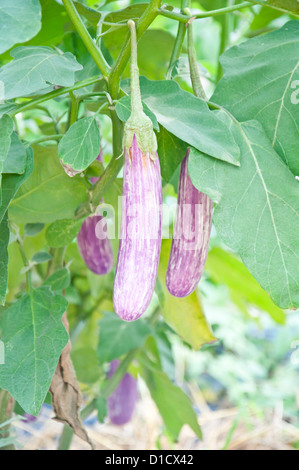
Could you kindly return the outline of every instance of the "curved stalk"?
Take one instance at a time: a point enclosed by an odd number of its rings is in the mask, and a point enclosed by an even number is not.
[[[110,72],[110,68],[103,55],[101,51],[91,37],[75,7],[72,0],[62,0],[70,18],[81,38],[90,54],[104,77],[107,78]]]

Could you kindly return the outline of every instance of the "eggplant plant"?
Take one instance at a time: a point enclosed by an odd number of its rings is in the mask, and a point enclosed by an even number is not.
[[[0,448],[14,449],[14,424],[16,416],[37,417],[50,402],[58,420],[65,424],[57,447],[62,450],[70,449],[74,433],[94,448],[99,444],[90,439],[82,421],[96,411],[101,423],[111,421],[121,425],[131,419],[134,429],[136,417],[133,412],[137,397],[137,381],[142,395],[146,386],[163,421],[152,442],[177,442],[183,425],[188,425],[198,438],[202,438],[192,387],[184,386],[190,376],[184,354],[198,362],[203,345],[213,356],[221,359],[223,332],[219,327],[216,338],[213,330],[232,309],[261,325],[264,317],[280,326],[288,323],[299,305],[299,197],[298,174],[299,68],[298,64],[299,18],[298,1],[290,0],[229,2],[225,0],[164,4],[159,0],[96,3],[92,0],[0,0],[0,161]],[[172,216],[174,201],[177,205],[175,221]],[[211,300],[220,299],[216,307],[211,307]],[[243,383],[236,369],[236,382]]]

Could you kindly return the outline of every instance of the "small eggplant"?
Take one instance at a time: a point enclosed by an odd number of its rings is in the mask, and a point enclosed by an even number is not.
[[[166,284],[169,292],[176,297],[185,297],[191,294],[195,290],[203,272],[206,262],[208,251],[212,221],[213,203],[209,197],[196,189],[193,185],[189,176],[188,169],[189,149],[182,163],[180,175],[177,212],[175,224],[172,244],[166,277]]]
[[[125,126],[124,141],[125,164],[123,182],[123,197],[120,244],[114,285],[113,300],[115,311],[120,318],[127,321],[137,320],[146,310],[151,300],[154,291],[160,255],[162,218],[161,210],[162,200],[162,187],[160,165],[157,153],[157,143],[151,120],[144,114],[141,101],[137,60],[137,49],[135,25],[133,21],[129,21],[132,37],[131,76],[131,115]]]
[[[138,397],[137,384],[137,380],[133,376],[128,373],[126,373],[117,387],[109,397],[107,401],[108,409],[108,415],[112,423],[116,425],[123,425],[129,422],[133,415],[136,405]],[[108,373],[108,378],[112,377],[119,365],[119,360],[113,360],[110,365],[110,369]]]
[[[112,270],[114,261],[113,252],[110,240],[107,238],[102,239],[97,237],[97,224],[103,220],[103,217],[99,215],[90,215],[83,223],[80,231],[77,237],[77,242],[79,251],[87,267],[96,274],[100,275],[104,275],[108,273]],[[102,154],[101,152],[97,159],[97,160],[102,162],[103,160]],[[92,178],[91,181],[94,185],[98,180],[99,178]]]

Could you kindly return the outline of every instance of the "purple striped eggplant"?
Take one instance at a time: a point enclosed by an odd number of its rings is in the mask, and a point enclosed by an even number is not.
[[[119,425],[123,425],[129,422],[133,415],[136,405],[138,399],[137,380],[133,376],[128,373],[126,373],[117,387],[110,396],[107,401],[108,410],[108,414],[110,421],[114,424]],[[108,378],[112,377],[119,365],[119,360],[113,360],[110,365],[110,369],[108,373]]]
[[[77,237],[78,248],[82,258],[89,269],[96,274],[100,275],[104,275],[112,271],[114,260],[112,247],[109,238],[98,238],[97,233],[97,224],[103,221],[103,217],[99,215],[90,215],[83,223],[80,231]],[[97,159],[97,160],[102,162],[103,160],[102,154],[101,152]],[[92,178],[91,181],[94,185],[98,180],[99,178]]]
[[[146,310],[151,300],[154,291],[160,255],[162,216],[161,212],[162,198],[162,188],[160,166],[157,151],[157,143],[151,120],[143,112],[139,84],[139,77],[137,63],[137,48],[135,26],[134,21],[129,21],[132,37],[131,78],[131,115],[125,126],[124,141],[125,164],[123,182],[123,197],[120,244],[114,285],[113,300],[115,311],[120,318],[127,321],[137,320]]]
[[[193,185],[189,176],[188,169],[189,150],[182,163],[181,167],[178,196],[178,204],[172,244],[166,278],[166,284],[169,292],[176,297],[185,297],[191,294],[195,289],[202,275],[206,262],[208,251],[212,221],[213,203],[209,197],[196,189]]]

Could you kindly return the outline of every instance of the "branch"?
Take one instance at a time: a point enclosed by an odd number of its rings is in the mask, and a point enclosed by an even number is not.
[[[101,51],[93,40],[83,22],[74,5],[72,0],[62,0],[65,7],[71,20],[80,36],[87,49],[101,72],[103,77],[107,79],[110,71],[110,67],[106,61]]]

